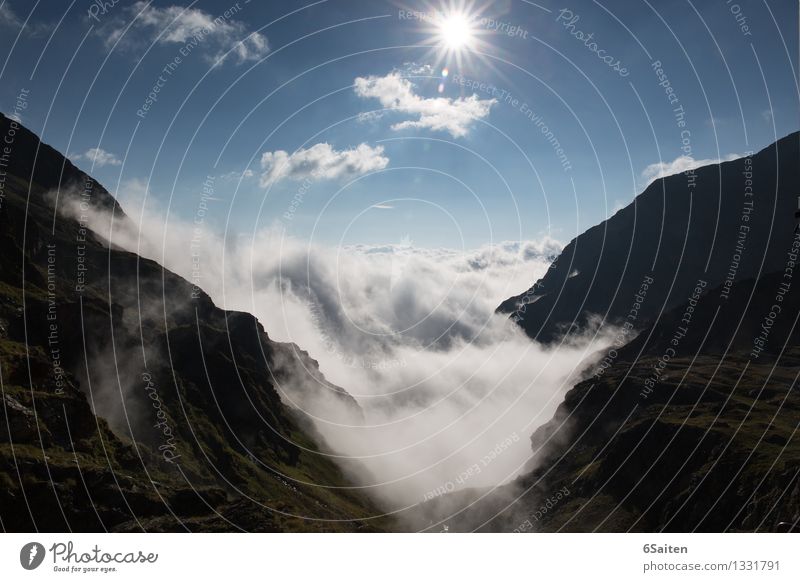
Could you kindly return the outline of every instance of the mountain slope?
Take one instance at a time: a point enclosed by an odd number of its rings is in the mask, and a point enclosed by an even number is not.
[[[645,330],[615,355],[587,372],[588,377],[568,392],[553,419],[531,436],[535,467],[512,483],[491,491],[467,491],[419,509],[415,526],[439,530],[443,522],[453,531],[609,531],[672,531],[796,531],[800,522],[800,392],[796,389],[800,368],[800,279],[782,297],[783,312],[772,327],[768,348],[755,355],[751,353],[784,275],[781,271],[758,280],[734,284],[728,301],[720,305],[717,298],[721,288],[710,290],[693,306],[688,302],[667,313],[660,323]],[[688,328],[681,322],[691,306],[698,316]],[[678,346],[672,342],[680,328],[687,329]],[[759,307],[746,310],[749,301]]]
[[[87,230],[81,219],[68,218],[59,210],[69,203],[103,209],[125,217],[112,195],[26,129],[4,117],[0,121],[0,135],[14,134],[14,143],[5,161],[0,216],[0,369],[3,423],[0,433],[0,523],[5,531],[194,531],[246,529],[264,531],[359,531],[383,527],[368,517],[379,513],[364,496],[354,492],[303,414],[282,404],[279,392],[282,383],[302,384],[307,390],[330,390],[350,406],[358,406],[343,390],[325,381],[315,362],[295,346],[273,342],[251,314],[220,311],[206,295],[155,262],[109,247]]]
[[[687,176],[673,176],[651,186],[629,207],[571,242],[544,278],[528,293],[527,306],[514,314],[529,334],[545,341],[558,340],[568,329],[585,325],[594,313],[627,325],[616,332],[614,344],[567,394],[554,417],[531,436],[533,457],[526,472],[510,484],[491,490],[465,490],[421,505],[410,518],[413,526],[438,531],[444,523],[453,531],[797,531],[800,527],[800,392],[796,389],[800,370],[800,231],[796,231],[793,217],[798,186],[798,134],[792,134],[751,158],[698,169],[694,192],[685,189]],[[502,309],[514,312],[522,299],[514,297]],[[752,180],[753,196],[745,196],[744,179]]]
[[[583,327],[592,315],[600,315],[607,322],[620,322],[628,316],[645,281],[650,283],[644,300],[640,301],[636,325],[640,329],[664,310],[682,304],[700,279],[712,287],[724,284],[728,287],[735,282],[780,269],[793,232],[796,197],[800,192],[797,164],[800,157],[800,133],[793,133],[752,156],[657,180],[629,205],[604,222],[588,230],[569,243],[543,278],[522,295],[508,299],[498,309],[503,312],[512,313],[529,336],[550,343],[574,327]]]

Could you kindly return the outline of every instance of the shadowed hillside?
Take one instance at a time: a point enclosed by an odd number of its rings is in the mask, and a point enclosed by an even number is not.
[[[0,122],[0,135],[14,134],[14,143],[6,160],[0,224],[0,357],[4,428],[0,435],[0,519],[6,531],[191,531],[244,529],[262,531],[358,531],[379,528],[365,518],[378,513],[366,498],[347,489],[348,483],[305,417],[282,403],[278,387],[286,381],[310,391],[330,391],[350,407],[358,406],[343,390],[326,382],[314,361],[293,345],[274,343],[252,315],[219,310],[207,295],[152,261],[108,247],[87,229],[79,214],[92,207],[111,211],[125,219],[112,195],[26,129],[4,117]],[[78,219],[68,218],[61,210],[70,203],[78,209]]]

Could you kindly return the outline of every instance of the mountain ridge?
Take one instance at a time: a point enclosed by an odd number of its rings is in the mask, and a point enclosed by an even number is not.
[[[506,300],[498,308],[499,312],[510,314],[530,336],[546,343],[557,341],[566,333],[584,328],[592,316],[599,316],[604,322],[617,323],[623,319],[644,278],[652,276],[657,284],[641,308],[637,325],[640,329],[663,308],[674,307],[689,292],[697,280],[703,278],[712,287],[724,281],[732,269],[729,284],[756,275],[764,258],[763,273],[778,269],[783,258],[781,253],[793,234],[796,197],[800,192],[797,174],[789,170],[800,156],[800,132],[793,132],[751,156],[695,169],[690,176],[678,174],[659,179],[651,184],[625,208],[576,237],[567,245],[546,274],[524,293]],[[748,185],[742,171],[757,177],[761,182]],[[752,195],[748,197],[743,193],[752,187]],[[682,251],[670,253],[672,246]],[[777,222],[772,224],[773,211]]]
[[[0,432],[0,519],[6,531],[372,531],[381,529],[380,511],[350,483],[304,414],[285,405],[278,392],[281,383],[291,381],[307,390],[331,390],[348,406],[358,406],[344,390],[327,382],[310,356],[292,345],[273,342],[252,314],[218,309],[208,295],[153,261],[110,246],[78,220],[58,211],[66,199],[89,203],[125,219],[121,208],[108,191],[15,121],[1,117],[0,133],[15,132],[8,158],[0,214],[0,377],[7,430]]]

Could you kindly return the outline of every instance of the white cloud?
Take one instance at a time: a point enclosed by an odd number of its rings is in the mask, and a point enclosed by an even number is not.
[[[285,179],[297,181],[307,179],[322,180],[347,179],[385,168],[390,161],[383,153],[385,149],[381,146],[373,147],[363,143],[354,148],[345,150],[335,150],[329,143],[319,143],[307,149],[302,148],[291,154],[283,150],[263,153],[261,160],[262,169],[261,186],[265,187]]]
[[[92,163],[94,167],[115,166],[119,166],[123,163],[115,154],[106,151],[101,148],[92,148],[81,154],[73,154],[69,157],[74,161],[86,161]]]
[[[176,221],[158,208],[143,208],[123,202],[127,215],[141,220],[140,224],[114,224],[114,243],[162,262],[168,268],[190,279],[195,277],[221,308],[254,312],[275,341],[294,342],[316,359],[327,378],[355,395],[364,412],[363,420],[350,418],[315,386],[301,381],[276,385],[284,401],[311,416],[333,450],[356,461],[342,466],[389,510],[422,501],[427,493],[446,484],[455,488],[499,485],[519,474],[531,457],[529,434],[551,418],[581,364],[609,343],[601,337],[544,349],[494,310],[503,299],[520,292],[546,272],[550,258],[562,245],[551,240],[498,243],[469,251],[417,248],[406,239],[394,244],[329,248],[288,237],[278,228],[264,229],[247,241],[204,230],[197,248],[191,246],[196,226],[190,221]],[[109,235],[107,217],[91,216],[90,225],[102,235]],[[479,473],[459,482],[458,477],[489,454]],[[495,456],[498,444],[513,441]]]
[[[376,204],[371,207],[373,208],[379,209],[383,209],[387,210],[396,208],[392,205],[388,204]]]
[[[356,94],[363,98],[376,98],[385,109],[417,117],[393,125],[392,129],[398,130],[415,127],[448,132],[455,138],[467,135],[473,123],[488,116],[492,106],[496,103],[496,99],[480,99],[474,94],[468,97],[460,97],[456,99],[443,97],[425,98],[416,94],[412,83],[398,72],[393,72],[383,77],[372,76],[356,78],[354,82]]]
[[[670,162],[659,162],[648,165],[643,171],[641,175],[646,182],[646,186],[659,179],[676,174],[708,165],[717,164],[726,161],[731,161],[742,156],[739,154],[729,154],[721,159],[702,159],[698,160],[688,156],[682,155]]]
[[[429,64],[419,64],[415,62],[406,62],[394,71],[406,76],[432,76],[434,72],[434,68]]]
[[[123,19],[113,20],[110,25],[97,29],[101,34],[105,35],[107,44],[113,44],[122,37],[121,48],[140,47],[152,43],[181,45],[192,51],[200,47],[209,62],[217,64],[232,56],[237,63],[260,60],[270,51],[268,39],[259,32],[248,33],[245,24],[232,18],[238,10],[218,16],[214,16],[200,9],[177,6],[156,7],[146,1],[138,1],[126,10],[128,18],[135,18],[133,26],[125,33],[127,22]]]

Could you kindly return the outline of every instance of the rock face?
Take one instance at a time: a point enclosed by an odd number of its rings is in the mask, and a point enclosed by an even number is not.
[[[522,295],[508,299],[498,310],[514,314],[529,336],[544,342],[556,341],[572,329],[585,326],[589,317],[598,315],[606,322],[616,323],[626,318],[645,280],[652,279],[645,301],[641,302],[636,327],[640,330],[663,311],[684,303],[700,279],[710,288],[733,283],[781,269],[791,242],[795,225],[796,198],[800,193],[797,165],[800,154],[800,133],[793,133],[754,155],[729,162],[700,168],[689,174],[679,174],[655,181],[629,205],[607,220],[583,233],[568,244],[544,277]]]
[[[283,405],[278,391],[282,382],[335,393],[354,409],[358,406],[345,391],[327,382],[309,356],[294,346],[273,342],[252,314],[223,311],[191,284],[152,261],[106,246],[80,222],[56,211],[71,199],[125,217],[112,195],[26,129],[4,117],[0,121],[0,134],[14,133],[14,143],[5,161],[0,212],[0,356],[3,422],[0,434],[0,519],[6,531],[193,531],[246,529],[264,531],[351,531],[381,528],[368,516],[378,513],[367,499],[347,489],[348,481],[322,448],[304,415]]]

